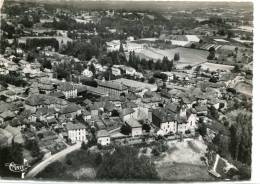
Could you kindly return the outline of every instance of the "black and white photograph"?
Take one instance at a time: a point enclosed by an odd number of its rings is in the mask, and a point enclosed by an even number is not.
[[[252,134],[254,127],[252,123],[253,107],[253,68],[254,25],[254,1],[145,1],[44,0],[5,0],[1,2],[0,17],[0,180],[26,181],[77,182],[168,182],[172,183],[229,181],[233,182],[248,181],[252,180]]]

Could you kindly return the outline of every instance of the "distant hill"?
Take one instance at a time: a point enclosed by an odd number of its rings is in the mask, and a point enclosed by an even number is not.
[[[14,2],[30,2],[60,4],[71,5],[69,6],[76,7],[92,9],[113,9],[142,10],[165,11],[188,10],[192,10],[202,8],[223,8],[242,9],[252,11],[253,9],[253,2],[204,2],[206,1],[201,2],[197,1],[198,2],[186,1],[125,1],[103,0],[99,1],[89,0],[5,0],[5,3]]]

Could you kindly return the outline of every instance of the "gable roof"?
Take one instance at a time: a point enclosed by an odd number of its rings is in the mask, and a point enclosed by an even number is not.
[[[74,123],[74,124],[70,122],[69,121],[66,125],[67,130],[75,130],[82,129],[86,129],[86,126],[80,123]]]
[[[106,81],[104,82],[100,80],[97,80],[98,86],[102,86],[108,88],[110,88],[122,91],[123,90],[127,90],[128,88],[124,85],[122,83],[110,81]]]
[[[65,91],[70,91],[76,89],[73,85],[68,82],[62,82],[64,83],[60,83],[58,87],[58,90]]]
[[[129,114],[131,114],[135,112],[132,108],[126,108],[122,109],[122,110],[120,114],[121,116],[125,116]]]
[[[110,135],[108,131],[103,129],[104,130],[99,130],[97,133],[97,138],[104,137],[110,137]]]
[[[126,120],[126,124],[130,126],[132,128],[139,128],[143,126],[136,120],[132,118],[130,119],[127,121]]]
[[[61,110],[61,114],[66,114],[75,112],[81,109],[81,106],[80,106],[76,104],[72,104],[74,103],[70,104],[62,109]]]

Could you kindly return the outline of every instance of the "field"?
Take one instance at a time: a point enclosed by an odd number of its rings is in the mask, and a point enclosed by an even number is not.
[[[201,160],[201,156],[203,156],[206,151],[207,146],[204,143],[202,139],[198,139],[194,140],[190,139],[187,139],[182,142],[173,141],[168,143],[169,149],[166,154],[155,161],[157,171],[162,181],[163,180],[185,181],[192,180],[201,181],[205,181],[214,180],[214,178],[208,174],[206,165]]]
[[[213,179],[212,176],[210,176],[207,170],[207,167],[205,166],[196,165],[184,163],[176,163],[172,162],[172,163],[165,164],[158,167],[157,168],[158,173],[161,179],[161,180],[176,181],[214,181],[214,177]]]
[[[201,65],[203,69],[209,69],[211,71],[221,70],[230,71],[234,68],[234,66],[228,65],[218,64],[206,62],[207,63],[204,63]]]
[[[237,91],[243,94],[250,96],[252,96],[252,85],[251,85],[247,83],[246,83],[241,82],[237,84],[235,88],[236,88]]]
[[[157,60],[160,59],[162,60],[164,56],[167,56],[169,60],[172,60],[174,57],[175,53],[179,53],[180,55],[180,59],[178,62],[179,64],[194,65],[205,62],[207,61],[208,51],[202,50],[192,49],[180,47],[178,47],[174,49],[168,49],[164,50],[152,48],[148,48],[137,54],[142,58],[151,59]]]

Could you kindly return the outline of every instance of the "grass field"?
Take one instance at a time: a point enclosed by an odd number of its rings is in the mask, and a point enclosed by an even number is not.
[[[184,64],[194,65],[205,62],[207,61],[207,57],[209,53],[208,51],[202,50],[192,49],[180,47],[178,47],[174,49],[169,49],[163,50],[159,49],[151,48],[144,49],[141,53],[138,54],[141,58],[152,59],[156,60],[161,59],[162,60],[164,56],[167,56],[171,61],[174,57],[175,53],[179,53],[180,55],[180,59],[177,63]]]
[[[197,181],[209,181],[215,179],[211,176],[210,176],[207,170],[205,163],[201,160],[201,156],[203,156],[206,151],[207,146],[205,144],[202,139],[187,139],[181,142],[176,141],[168,142],[169,150],[162,156],[155,160],[157,171],[161,179],[162,180],[185,181],[190,181],[188,180]]]
[[[210,175],[207,170],[207,167],[205,166],[196,165],[184,163],[176,163],[172,162],[172,163],[165,164],[163,165],[157,166],[157,171],[161,179],[161,180],[176,181],[214,181],[215,179],[211,176]]]

